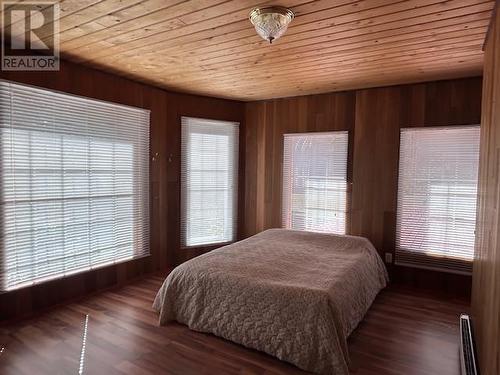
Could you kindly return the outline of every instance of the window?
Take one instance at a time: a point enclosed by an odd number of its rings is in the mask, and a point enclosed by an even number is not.
[[[346,230],[347,195],[347,176],[348,134],[346,130],[336,132],[291,134],[284,134],[283,195],[283,224],[285,228],[292,229],[341,234],[345,234]]]
[[[148,254],[149,248],[149,111],[84,98],[23,85],[0,81],[0,182],[1,237],[0,290],[8,290]]]
[[[181,230],[182,246],[187,247],[223,243],[234,241],[236,236],[237,205],[238,157],[239,123],[182,117],[182,126],[181,221]]]
[[[396,244],[396,263],[404,265],[448,271],[452,272],[469,273],[471,269],[474,249],[476,212],[476,202],[478,171],[480,126],[458,126],[456,127],[422,128],[403,129],[401,133]]]

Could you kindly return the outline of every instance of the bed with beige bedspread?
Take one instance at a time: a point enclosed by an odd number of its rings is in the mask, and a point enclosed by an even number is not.
[[[185,324],[192,330],[210,333],[250,348],[262,351],[309,371],[322,374],[348,375],[348,363],[347,338],[362,319],[379,291],[386,286],[387,273],[384,265],[372,244],[365,238],[279,229],[270,229],[249,238],[210,252],[181,264],[170,273],[156,296],[153,307],[160,315],[160,324],[175,321]]]

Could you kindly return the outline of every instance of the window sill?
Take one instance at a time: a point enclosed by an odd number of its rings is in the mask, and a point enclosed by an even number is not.
[[[433,271],[451,273],[465,275],[472,275],[472,270],[473,260],[471,260],[456,258],[416,253],[411,251],[397,250],[396,249],[394,265],[400,266],[424,269]]]
[[[35,287],[52,282],[56,282],[64,279],[82,275],[93,271],[97,271],[109,267],[116,266],[141,259],[147,258],[151,256],[151,254],[145,254],[143,255],[133,256],[121,259],[114,261],[104,263],[93,266],[83,268],[66,273],[62,273],[38,279],[20,284],[10,288],[4,290],[0,290],[0,294],[2,294],[17,291],[31,287]]]
[[[228,241],[230,242],[225,242],[206,244],[199,245],[185,246],[181,246],[181,251],[188,251],[192,250],[195,251],[199,250],[204,251],[209,251],[225,246],[235,243],[237,241]]]

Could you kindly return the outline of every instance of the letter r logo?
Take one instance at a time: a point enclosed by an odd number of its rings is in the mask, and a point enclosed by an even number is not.
[[[45,17],[43,13],[37,10],[24,9],[20,10],[11,10],[11,23],[19,25],[18,27],[26,31],[17,35],[15,34],[11,34],[11,49],[27,49],[26,43],[27,41],[30,43],[28,48],[33,49],[50,49],[41,39],[38,35],[37,32],[44,24]]]

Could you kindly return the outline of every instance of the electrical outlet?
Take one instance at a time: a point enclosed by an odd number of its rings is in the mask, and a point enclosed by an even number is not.
[[[393,254],[388,252],[386,252],[385,255],[385,262],[389,264],[392,264]]]

